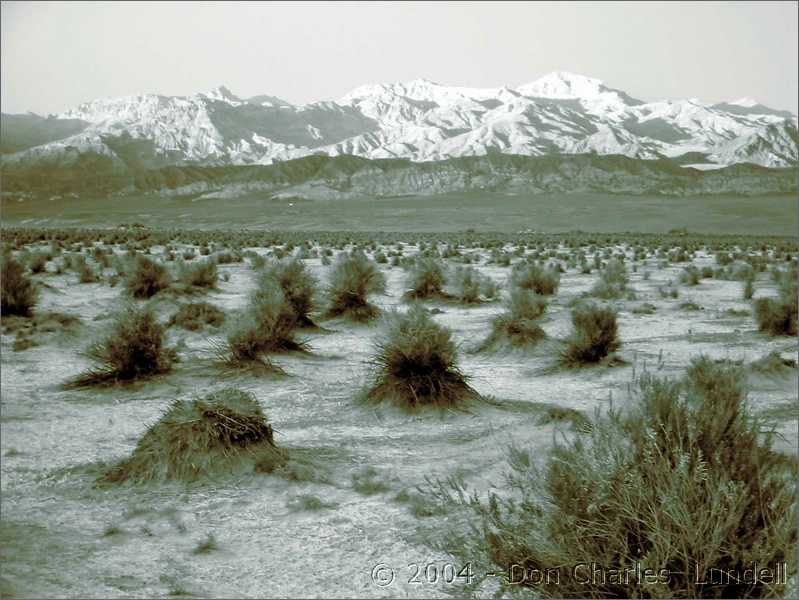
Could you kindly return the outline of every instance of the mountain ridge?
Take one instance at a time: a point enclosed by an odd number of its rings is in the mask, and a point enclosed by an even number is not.
[[[649,160],[700,152],[711,167],[750,161],[767,167],[785,167],[797,162],[796,115],[768,108],[746,97],[726,103],[706,104],[694,99],[644,102],[593,78],[558,71],[516,88],[475,88],[441,85],[425,79],[359,86],[338,100],[294,105],[272,95],[240,98],[224,86],[189,96],[146,94],[93,100],[48,118],[49,122],[76,121],[89,125],[72,135],[55,138],[6,155],[5,161],[18,162],[63,152],[64,147],[106,153],[100,138],[125,134],[152,140],[155,151],[169,157],[169,163],[228,164],[269,164],[320,152],[332,156],[346,153],[369,158],[407,158],[416,162],[435,161],[452,157],[485,155],[490,150],[536,157],[549,154],[618,154]],[[737,140],[769,130],[780,149],[774,153],[763,147],[756,153],[741,152]],[[8,136],[12,123],[4,128],[3,137]]]
[[[518,87],[476,88],[442,85],[426,79],[358,86],[338,100],[296,105],[267,94],[242,99],[224,86],[189,96],[146,94],[93,100],[54,116],[2,115],[2,155],[3,194],[50,193],[116,193],[140,190],[141,181],[160,181],[164,172],[190,173],[198,193],[226,196],[253,184],[225,177],[227,189],[216,189],[197,171],[252,166],[280,173],[285,163],[320,155],[339,160],[326,163],[336,170],[353,156],[376,164],[360,163],[350,194],[390,195],[390,179],[399,187],[397,193],[424,193],[481,188],[569,191],[591,189],[623,193],[750,193],[795,190],[796,179],[785,174],[797,165],[799,138],[796,115],[766,107],[749,97],[711,105],[695,99],[644,102],[595,78],[558,71]],[[294,193],[321,198],[340,197],[345,191],[310,178],[292,192],[275,187],[270,193]],[[502,163],[515,172],[507,177],[496,171],[476,177],[472,171],[499,162],[499,157],[510,157]],[[404,160],[402,168],[387,177],[383,160]],[[563,178],[578,164],[584,173],[570,183]],[[531,172],[541,167],[549,174],[544,178]],[[173,193],[166,178],[163,193]],[[427,190],[418,182],[427,179]]]

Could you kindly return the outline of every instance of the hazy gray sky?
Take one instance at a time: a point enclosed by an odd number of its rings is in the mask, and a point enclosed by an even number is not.
[[[564,70],[596,77],[643,100],[696,97],[708,101],[730,100],[747,95],[775,108],[798,111],[797,2],[483,3],[152,3],[2,2],[2,112],[57,112],[94,98],[150,92],[181,96],[225,84],[241,97],[267,93],[297,103],[338,98],[359,84],[425,78],[445,84],[487,87],[525,84],[551,71]]]

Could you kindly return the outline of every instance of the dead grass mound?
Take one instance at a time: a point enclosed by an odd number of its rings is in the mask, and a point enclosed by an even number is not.
[[[110,470],[103,478],[104,482],[141,482],[170,480],[195,481],[206,477],[257,472],[271,472],[286,462],[287,454],[275,447],[273,431],[253,394],[234,388],[226,388],[199,399],[190,401],[176,400],[159,420],[148,429],[138,443],[131,456]]]

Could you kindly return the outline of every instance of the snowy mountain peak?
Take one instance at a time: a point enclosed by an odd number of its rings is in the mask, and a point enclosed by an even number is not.
[[[756,106],[759,104],[756,100],[748,97],[744,97],[730,102],[728,104],[749,108]]]
[[[609,90],[600,80],[564,71],[558,71],[546,75],[528,84],[520,86],[517,90],[525,95],[557,99],[592,99]]]
[[[243,100],[234,94],[224,85],[221,85],[207,92],[199,94],[213,100],[223,101],[230,103],[241,103]]]

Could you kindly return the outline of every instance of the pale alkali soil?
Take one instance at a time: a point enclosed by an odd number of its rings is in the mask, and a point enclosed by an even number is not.
[[[759,334],[753,316],[725,317],[725,309],[752,309],[741,296],[742,282],[705,279],[695,288],[679,284],[679,299],[662,299],[656,288],[670,280],[677,284],[684,262],[658,267],[658,260],[649,258],[630,277],[637,300],[617,300],[624,366],[571,370],[553,369],[560,342],[570,331],[569,302],[592,286],[598,275],[568,270],[541,323],[549,339],[527,352],[476,354],[466,352],[488,335],[490,319],[503,309],[499,301],[472,307],[430,302],[443,311],[434,320],[451,328],[462,349],[460,365],[478,391],[494,403],[472,405],[465,411],[405,413],[390,407],[367,407],[354,400],[367,380],[378,325],[355,325],[337,320],[322,323],[330,332],[305,332],[313,354],[276,356],[288,377],[227,376],[215,365],[210,341],[224,331],[169,329],[169,342],[179,348],[180,360],[172,374],[134,385],[94,390],[63,390],[60,384],[92,364],[79,353],[108,329],[112,312],[124,305],[122,285],[111,287],[106,283],[78,284],[75,273],[34,275],[44,286],[37,312],[57,311],[81,317],[77,330],[40,334],[41,345],[13,352],[14,334],[2,335],[2,593],[26,597],[161,597],[177,593],[213,597],[425,597],[446,595],[447,585],[411,584],[408,563],[455,562],[424,542],[445,517],[419,518],[394,497],[429,478],[460,474],[468,485],[481,491],[502,483],[508,443],[513,440],[545,456],[558,430],[569,436],[569,424],[538,424],[546,404],[572,408],[591,416],[594,410],[629,402],[628,384],[644,368],[669,376],[680,376],[692,357],[702,354],[739,361],[747,369],[752,409],[776,418],[782,451],[797,453],[797,371],[788,367],[777,375],[756,374],[747,365],[772,351],[796,359],[796,339]],[[93,483],[106,466],[128,455],[145,429],[174,400],[233,385],[253,392],[276,429],[276,443],[309,460],[329,481],[296,481],[274,474],[186,486],[179,484],[98,488]],[[230,318],[245,305],[255,274],[246,262],[219,266],[230,278],[204,299],[222,308]],[[405,271],[381,265],[388,278],[388,295],[372,297],[381,308],[402,305]],[[389,490],[368,495],[353,490],[353,474],[374,467]],[[369,573],[381,562],[396,569],[396,582],[382,589],[373,583]],[[332,506],[318,510],[296,510],[291,502],[310,493]],[[164,321],[174,312],[177,301],[166,294],[151,301]],[[510,268],[481,264],[479,268],[505,287]],[[759,273],[755,296],[777,294],[769,276]],[[191,551],[212,534],[219,549],[197,556]],[[653,315],[634,315],[631,310],[647,301],[657,307]],[[309,258],[313,272],[324,283],[328,268]],[[684,302],[695,302],[703,310],[688,312],[677,308]],[[695,262],[699,267],[716,263],[701,252]]]

